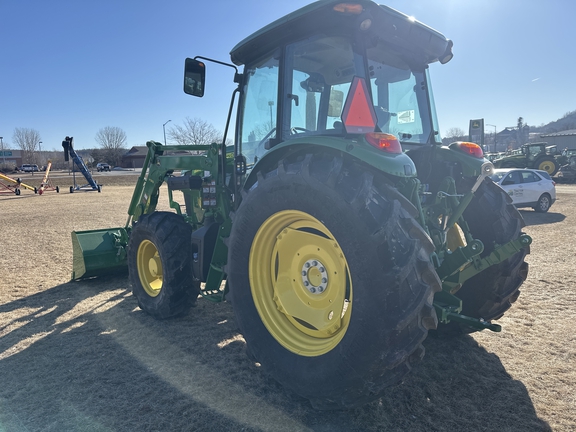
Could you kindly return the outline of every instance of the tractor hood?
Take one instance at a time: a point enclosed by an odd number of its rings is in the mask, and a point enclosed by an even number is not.
[[[316,34],[352,33],[361,31],[377,37],[391,45],[418,64],[427,64],[439,61],[444,64],[452,58],[452,42],[440,33],[404,14],[386,6],[377,4],[368,0],[362,0],[346,3],[335,0],[320,0],[302,8],[275,21],[249,36],[234,47],[230,53],[232,62],[239,66],[250,62],[285,44],[306,38]],[[344,9],[338,5],[352,5],[357,7],[354,13]],[[367,19],[371,21],[369,28],[360,29]]]

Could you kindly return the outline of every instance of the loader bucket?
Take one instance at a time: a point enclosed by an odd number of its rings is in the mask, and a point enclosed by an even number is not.
[[[73,263],[72,280],[85,278],[127,270],[126,247],[128,240],[128,234],[126,228],[114,228],[110,229],[72,232],[73,256]]]

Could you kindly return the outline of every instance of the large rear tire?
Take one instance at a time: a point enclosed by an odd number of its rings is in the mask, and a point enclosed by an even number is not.
[[[141,216],[132,229],[128,246],[128,260],[129,276],[133,293],[136,298],[141,309],[158,319],[164,319],[186,314],[195,301],[199,293],[199,285],[194,280],[191,269],[192,255],[191,236],[192,228],[181,216],[168,212],[156,212]]]
[[[546,171],[550,176],[554,176],[558,172],[559,168],[559,164],[555,158],[551,156],[542,156],[537,159],[534,165],[535,169]]]
[[[490,267],[465,282],[462,287],[456,294],[463,302],[463,314],[488,321],[500,319],[516,300],[520,293],[519,289],[526,278],[528,273],[528,265],[525,261],[525,255],[530,252],[528,248],[524,248],[513,256],[496,265]],[[464,213],[464,217],[467,222],[473,236],[483,242],[484,250],[481,257],[489,255],[495,248],[495,244],[503,244],[518,238],[525,224],[521,215],[513,205],[511,199],[502,188],[487,179],[478,189],[473,200]]]
[[[235,316],[246,341],[249,356],[259,362],[264,370],[283,385],[311,401],[318,409],[351,408],[377,398],[388,387],[398,382],[423,355],[422,342],[438,322],[432,304],[434,292],[440,289],[440,282],[429,259],[433,247],[430,239],[411,216],[413,209],[394,188],[378,182],[368,170],[339,157],[307,155],[278,163],[277,169],[258,175],[258,181],[247,192],[234,218],[229,244],[228,277]]]

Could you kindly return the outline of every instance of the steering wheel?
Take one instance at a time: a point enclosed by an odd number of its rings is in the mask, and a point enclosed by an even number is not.
[[[273,127],[259,142],[256,147],[256,151],[254,151],[258,154],[260,153],[260,149],[265,146],[265,144],[269,139],[276,131],[276,127]],[[294,134],[302,133],[306,133],[313,132],[303,127],[292,127],[291,129],[291,133]]]
[[[291,133],[293,134],[304,133],[308,133],[313,132],[305,128],[301,127],[292,127],[291,129]]]

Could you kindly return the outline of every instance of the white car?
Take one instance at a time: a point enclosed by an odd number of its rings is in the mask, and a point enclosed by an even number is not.
[[[491,179],[505,190],[511,197],[514,205],[519,208],[526,207],[531,207],[537,212],[547,212],[556,199],[556,194],[555,183],[547,172],[541,170],[527,169],[516,169],[507,168],[503,169],[495,169]]]
[[[20,171],[25,172],[38,172],[39,170],[38,165],[34,164],[23,164],[19,169]]]

